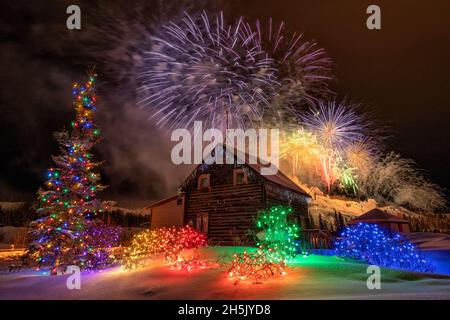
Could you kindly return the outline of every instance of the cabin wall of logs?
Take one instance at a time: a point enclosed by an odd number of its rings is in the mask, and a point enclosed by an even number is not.
[[[202,164],[192,173],[181,188],[185,195],[185,224],[190,224],[202,231],[206,231],[210,244],[221,245],[248,245],[254,243],[255,220],[258,211],[278,204],[289,205],[293,207],[297,221],[301,222],[301,217],[307,215],[307,204],[304,196],[289,189],[270,182],[265,179],[247,164],[232,164],[210,165]],[[234,169],[244,170],[246,175],[246,184],[234,184]],[[209,187],[201,188],[198,181],[200,176],[209,178]]]

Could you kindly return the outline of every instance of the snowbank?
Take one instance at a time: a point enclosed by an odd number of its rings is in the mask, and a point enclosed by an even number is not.
[[[424,274],[385,269],[381,270],[381,290],[369,290],[366,285],[368,275],[366,265],[342,260],[336,257],[315,256],[299,257],[290,266],[286,277],[259,284],[244,282],[234,285],[234,282],[226,277],[226,261],[230,259],[234,252],[242,252],[246,248],[222,247],[209,247],[201,250],[201,254],[209,264],[209,269],[190,272],[174,270],[164,264],[161,258],[156,257],[148,260],[145,267],[130,272],[115,268],[93,273],[82,273],[81,290],[67,290],[66,285],[67,276],[48,276],[36,271],[24,271],[14,274],[0,273],[0,299],[450,299],[450,276]]]
[[[413,232],[415,233],[405,234],[405,237],[411,242],[423,250],[450,250],[450,235],[446,234],[437,233],[417,232]]]
[[[450,235],[437,233],[432,233],[419,232],[415,233],[406,234],[405,237],[419,248],[420,248],[426,257],[431,260],[436,268],[436,273],[446,274],[450,275]]]

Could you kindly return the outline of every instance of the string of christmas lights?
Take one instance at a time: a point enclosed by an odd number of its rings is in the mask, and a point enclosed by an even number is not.
[[[185,270],[189,272],[193,271],[194,270],[202,270],[207,268],[207,264],[205,260],[201,259],[201,258],[196,250],[193,255],[189,257],[188,257],[182,253],[179,254],[177,261],[173,264],[171,268],[173,269],[180,270]]]
[[[252,280],[253,283],[261,283],[272,278],[281,277],[286,275],[286,265],[284,261],[276,262],[272,262],[270,258],[267,255],[265,251],[258,249],[256,252],[250,252],[246,251],[241,254],[235,254],[227,273],[229,278],[234,279],[236,285],[239,281]]]
[[[289,220],[288,218],[293,212],[292,208],[284,206],[274,206],[269,209],[261,211],[258,214],[256,222],[256,227],[263,232],[262,236],[258,239],[257,244],[266,254],[272,262],[285,262],[290,260],[296,256],[297,252],[297,245],[295,240],[299,235],[300,227],[295,223]]]
[[[399,233],[394,233],[375,224],[359,223],[358,224],[346,227],[341,234],[339,239],[335,243],[335,251],[336,255],[365,262],[365,263],[393,268],[403,269],[424,272],[432,272],[434,269],[433,265],[426,259],[423,256],[419,250]]]
[[[196,249],[207,245],[206,235],[188,226],[182,227],[167,227],[150,230],[145,230],[139,233],[134,236],[130,247],[126,250],[125,254],[126,258],[123,267],[127,270],[133,270],[143,265],[145,257],[155,254],[163,254],[164,259],[167,264],[172,264],[175,268],[180,269],[192,270],[196,266],[202,267],[199,257],[194,256],[190,261],[183,255],[183,251],[187,249]]]
[[[235,285],[238,281],[250,279],[255,283],[260,283],[269,279],[286,275],[286,262],[290,261],[296,256],[298,249],[295,240],[299,235],[300,228],[296,223],[289,221],[289,216],[293,212],[292,208],[284,206],[274,206],[267,210],[260,211],[257,216],[256,227],[260,231],[257,235],[257,241],[258,249],[254,252],[245,252],[241,254],[235,254],[228,271],[228,277],[235,280]]]
[[[94,219],[98,212],[105,210],[112,203],[102,202],[95,197],[97,193],[105,188],[100,182],[100,175],[94,171],[102,163],[93,161],[92,149],[100,140],[100,131],[94,122],[96,110],[96,91],[95,86],[96,74],[90,72],[88,80],[84,85],[73,84],[74,107],[76,114],[75,120],[71,124],[71,131],[63,130],[54,134],[60,146],[61,154],[53,157],[55,165],[47,171],[47,178],[44,188],[39,189],[38,194],[39,206],[37,210],[41,218],[33,222],[30,234],[31,243],[25,256],[38,266],[51,266],[54,274],[58,268],[65,268],[70,265],[77,265],[83,269],[94,269],[110,264],[109,248],[117,242],[120,231],[116,228],[111,228]]]

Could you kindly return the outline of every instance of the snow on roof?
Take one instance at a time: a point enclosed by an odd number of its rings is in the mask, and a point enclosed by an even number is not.
[[[383,222],[404,223],[408,223],[408,221],[404,219],[398,217],[394,215],[382,210],[378,208],[375,208],[353,219],[348,222],[350,224],[354,224],[360,222]]]
[[[278,170],[276,174],[272,175],[260,175],[264,178],[274,183],[290,189],[303,194],[309,197],[311,196],[296,184],[290,179],[280,170]],[[253,169],[259,172],[260,174],[262,166],[262,165],[258,163],[256,164],[245,163],[248,165]]]
[[[137,208],[133,209],[122,207],[114,206],[107,208],[107,211],[111,212],[114,211],[122,211],[123,213],[140,214],[144,214],[145,212],[144,213],[145,208]]]
[[[146,209],[150,209],[163,204],[174,200],[178,198],[180,196],[177,194],[171,196],[158,201],[153,202],[153,203],[146,207],[144,208]]]

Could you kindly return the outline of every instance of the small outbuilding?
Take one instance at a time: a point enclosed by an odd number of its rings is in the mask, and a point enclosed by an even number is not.
[[[350,225],[360,223],[372,223],[377,224],[382,227],[386,228],[394,232],[409,233],[410,229],[409,222],[406,220],[378,208],[375,208],[347,222]]]
[[[146,212],[150,213],[151,219],[151,227],[154,228],[164,227],[181,226],[183,225],[184,221],[185,199],[184,194],[179,194],[161,200],[156,202],[145,208]]]

